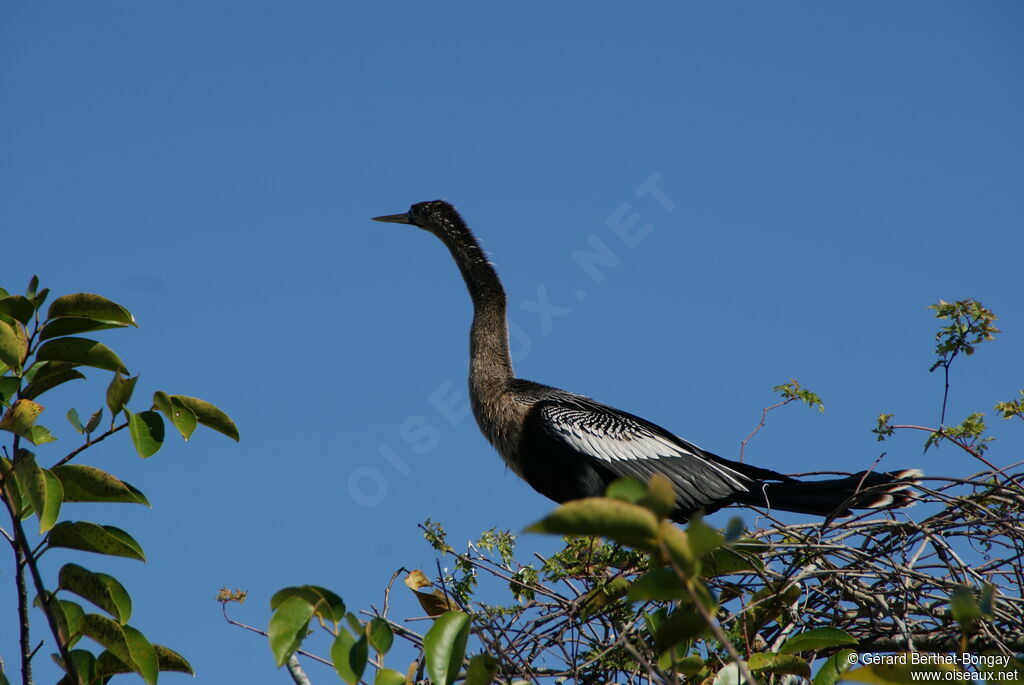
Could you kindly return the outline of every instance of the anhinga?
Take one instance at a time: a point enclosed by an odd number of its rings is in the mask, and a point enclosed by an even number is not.
[[[770,470],[718,457],[648,421],[577,394],[514,377],[511,363],[504,290],[495,270],[462,218],[450,204],[440,200],[414,204],[407,213],[376,217],[377,221],[408,224],[430,231],[447,246],[461,272],[475,307],[470,337],[469,387],[472,409],[481,430],[509,467],[535,490],[557,502],[604,494],[608,483],[628,475],[646,482],[655,472],[667,476],[675,486],[676,508],[671,517],[681,523],[698,510],[708,513],[729,505],[740,504],[825,516],[846,514],[851,509],[905,506],[911,499],[906,491],[921,473],[915,469],[884,473],[863,472],[843,478],[805,482]]]

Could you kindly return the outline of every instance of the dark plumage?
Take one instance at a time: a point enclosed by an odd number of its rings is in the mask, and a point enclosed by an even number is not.
[[[824,516],[847,514],[849,509],[904,506],[911,502],[907,490],[921,473],[915,470],[884,473],[862,472],[846,478],[803,482],[774,471],[728,460],[706,451],[644,419],[597,402],[589,398],[514,377],[509,351],[505,293],[496,273],[464,221],[450,204],[441,200],[414,204],[407,213],[374,218],[379,221],[414,225],[430,232],[445,242],[462,274],[475,307],[470,337],[471,358],[469,382],[471,402],[479,427],[509,467],[537,491],[557,502],[603,494],[609,482],[628,475],[647,481],[655,472],[667,476],[675,486],[676,508],[671,518],[682,522],[699,510],[708,513],[735,503]]]

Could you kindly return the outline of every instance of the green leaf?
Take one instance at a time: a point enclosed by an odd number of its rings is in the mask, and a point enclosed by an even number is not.
[[[690,597],[677,573],[672,568],[661,568],[650,571],[634,581],[627,595],[627,599],[632,602],[649,600],[662,601],[681,599]]]
[[[0,473],[3,477],[0,481],[0,493],[3,497],[12,507],[14,511],[14,515],[20,518],[24,518],[27,506],[29,506],[26,498],[14,475],[13,465],[11,461],[1,456],[0,457]]]
[[[102,420],[103,414],[102,407],[91,415],[85,426],[85,432],[88,434],[96,430]]]
[[[63,491],[59,480],[50,472],[38,466],[32,453],[22,450],[13,465],[14,473],[17,477],[20,490],[28,499],[40,522],[40,535],[53,528],[59,513],[63,500]]]
[[[162,645],[151,644],[157,661],[159,672],[179,672],[194,675],[194,671],[188,661],[175,651]],[[115,656],[109,651],[103,651],[96,660],[95,677],[110,676],[118,674],[137,672]]]
[[[182,436],[185,441],[188,441],[198,424],[198,420],[194,412],[178,397],[171,397],[170,401],[172,409],[171,416],[172,422]]]
[[[584,618],[591,616],[614,604],[617,600],[626,595],[630,587],[630,582],[625,578],[620,576],[611,579],[606,583],[597,585],[579,600],[579,608],[580,616]]]
[[[810,679],[810,666],[807,661],[797,656],[789,654],[756,653],[751,655],[748,661],[748,667],[755,674],[788,674],[795,675],[806,679]]]
[[[723,545],[725,541],[724,536],[718,531],[708,526],[704,523],[702,518],[698,516],[693,518],[688,526],[686,531],[688,535],[693,552],[697,559],[701,560],[710,553]]]
[[[668,517],[676,507],[674,489],[670,480],[665,476],[656,472],[649,481],[647,494],[638,503],[647,508],[660,517]]]
[[[15,325],[13,326],[0,319],[0,362],[2,362],[15,371],[20,373],[22,360],[28,347],[23,347]]]
[[[171,407],[170,406],[170,397],[164,391],[156,391],[153,395],[153,407],[163,413],[170,418]]]
[[[65,608],[62,603],[62,600],[58,599],[55,592],[47,592],[45,603],[42,595],[37,594],[34,598],[32,605],[40,609],[50,615],[56,624],[57,629],[60,635],[67,641],[69,645],[75,641],[71,638],[74,632],[70,626],[69,621],[69,617],[65,612]],[[80,611],[80,607],[69,602],[73,606]],[[71,615],[72,620],[78,618],[76,615]]]
[[[31,374],[30,384],[26,386],[21,395],[26,399],[34,399],[55,387],[69,381],[79,379],[85,379],[85,375],[75,369],[73,364],[62,362],[44,362],[34,365]]]
[[[155,656],[159,672],[179,672],[194,675],[191,665],[178,653],[162,645],[151,644]],[[103,677],[119,674],[137,672],[137,671],[120,660],[109,651],[103,651],[96,660],[95,672],[95,678],[102,681]]]
[[[66,415],[69,422],[76,431],[80,433],[84,433],[85,429],[81,422],[79,415],[76,409],[72,408],[68,410]]]
[[[27,439],[34,445],[40,445],[55,441],[58,439],[52,435],[48,429],[40,425],[34,425],[29,429]]]
[[[153,646],[157,654],[160,671],[173,672],[179,672],[194,675],[193,669],[188,661],[174,650],[162,645],[154,644]]]
[[[147,458],[156,453],[162,445],[164,437],[164,422],[158,413],[150,410],[137,413],[132,413],[125,410],[129,417],[129,429],[133,443],[140,457]]]
[[[384,655],[389,651],[393,643],[393,632],[390,626],[386,620],[375,616],[368,624],[367,632],[370,643],[380,654]]]
[[[119,374],[115,374],[108,387],[106,393],[106,402],[112,416],[115,417],[127,404],[130,400],[135,386],[138,379],[138,375],[133,377],[125,378]]]
[[[124,625],[131,619],[132,604],[129,594],[117,579],[107,574],[94,572],[73,563],[69,563],[60,569],[58,580],[58,588],[75,594],[91,602],[111,615],[119,624]]]
[[[383,668],[378,670],[374,681],[374,685],[405,685],[406,681],[406,675],[393,669]]]
[[[115,656],[108,650],[104,650],[96,659],[94,670],[94,682],[98,680],[103,683],[103,678],[119,674],[134,673],[134,669]]]
[[[61,506],[64,500],[63,490],[62,485],[57,477],[50,470],[42,469],[46,482],[46,489],[44,505],[41,510],[37,509],[40,522],[40,535],[51,529],[52,529],[58,519]]]
[[[82,550],[113,556],[120,556],[144,561],[145,558],[140,545],[126,532],[113,526],[103,526],[89,522],[69,522],[65,521],[55,525],[48,535],[48,546]]]
[[[9,408],[0,419],[0,429],[9,431],[27,439],[31,439],[31,429],[36,420],[43,410],[43,406],[30,400],[20,399]]]
[[[648,549],[652,548],[657,544],[658,520],[650,510],[644,507],[619,500],[592,497],[567,502],[543,519],[527,528],[526,532],[553,533],[567,535],[586,535],[607,537],[623,544]]]
[[[793,654],[798,652],[818,650],[822,648],[857,644],[857,640],[843,630],[830,627],[823,627],[809,630],[798,634],[785,641],[778,651],[783,654]]]
[[[451,685],[460,672],[470,631],[470,616],[460,611],[449,611],[436,619],[434,624],[424,637],[423,643],[427,671],[434,685]]]
[[[44,288],[34,295],[27,295],[31,300],[33,305],[37,310],[41,308],[42,304],[44,303],[48,296],[50,291],[48,288]]]
[[[159,666],[157,654],[153,646],[143,634],[132,626],[124,625],[123,629],[135,668],[148,685],[154,685],[157,681]]]
[[[26,496],[34,511],[38,513],[44,511],[46,504],[46,497],[47,481],[42,469],[36,462],[34,455],[26,451],[19,453],[13,463],[13,469],[22,493]]]
[[[723,547],[710,553],[702,560],[700,576],[708,578],[734,574],[742,574],[754,572],[760,572],[764,570],[764,563],[754,555],[738,552],[733,549]]]
[[[35,312],[35,308],[32,302],[29,298],[18,295],[8,295],[10,296],[0,297],[0,314],[4,314],[18,321],[27,326]]]
[[[76,649],[69,652],[75,671],[84,682],[92,682],[94,678],[95,671],[94,671],[96,659],[89,651],[82,649]],[[65,666],[58,655],[54,654],[53,657],[55,662],[64,669],[67,670]],[[70,684],[70,681],[66,676],[59,681],[58,685]]]
[[[851,666],[850,657],[856,653],[853,649],[845,649],[830,657],[826,660],[813,679],[813,685],[835,685],[839,680],[844,672],[848,670]]]
[[[95,319],[115,324],[136,326],[135,319],[127,309],[110,300],[99,295],[88,293],[77,293],[62,296],[53,301],[48,310],[48,319],[68,317]]]
[[[793,605],[799,598],[802,592],[802,586],[798,583],[791,583],[784,585],[785,580],[777,582],[768,582],[759,590],[752,595],[741,615],[741,625],[748,640],[752,640],[759,630],[774,620],[780,619],[783,614],[784,607]]]
[[[97,669],[106,674],[126,672],[123,666],[128,666],[130,670],[139,674],[150,685],[157,681],[158,663],[157,652],[141,632],[130,626],[123,626],[105,617],[95,614],[88,614],[83,617],[82,626],[83,633],[107,649],[111,656],[97,662]]]
[[[635,504],[639,502],[647,493],[647,486],[639,480],[635,478],[628,477],[618,479],[609,484],[606,490],[607,497],[624,501]]]
[[[81,623],[85,613],[81,606],[74,602],[67,600],[58,600],[58,605],[63,615],[64,619],[62,623],[62,634],[69,646],[73,646],[81,636]]]
[[[725,538],[726,543],[732,543],[738,541],[744,531],[744,524],[742,519],[736,515],[730,518],[726,528],[723,533]]]
[[[354,614],[350,612],[347,612],[345,617],[354,634],[357,635],[363,634],[364,630],[364,626]]]
[[[109,348],[101,343],[90,339],[71,337],[66,337],[47,341],[40,346],[36,353],[36,359],[43,361],[58,361],[108,370],[128,374],[127,368],[117,355]]]
[[[153,397],[154,405],[178,430],[187,442],[197,426],[197,418],[194,412],[177,396],[169,396],[161,391],[156,391]]]
[[[982,618],[982,611],[975,598],[973,590],[970,587],[961,585],[956,588],[950,596],[950,610],[953,618],[960,624],[962,628],[967,628],[976,620]],[[17,471],[17,463],[15,467]]]
[[[176,398],[194,414],[199,423],[238,441],[240,437],[237,427],[228,415],[216,406],[204,400],[192,397],[179,395],[174,395],[169,398],[173,401]]]
[[[704,661],[701,657],[695,655],[685,656],[679,653],[679,647],[674,650],[668,650],[658,659],[658,666],[664,670],[668,671],[670,670],[688,676],[695,676],[699,674],[707,675],[709,672]],[[702,678],[696,681],[701,682]]]
[[[669,520],[663,519],[659,526],[659,538],[662,545],[672,562],[687,578],[695,576],[699,571],[700,557],[696,555],[689,533],[680,529]]]
[[[271,609],[275,610],[291,597],[300,597],[314,607],[314,614],[320,616],[326,620],[337,623],[344,619],[346,614],[345,604],[337,594],[323,587],[312,585],[302,585],[283,588],[274,594],[270,602]]]
[[[76,335],[82,333],[125,327],[124,325],[90,318],[67,317],[48,321],[41,330],[39,336],[40,341],[43,341],[60,337]]]
[[[65,502],[110,502],[135,503],[151,506],[144,494],[133,486],[100,469],[90,466],[78,464],[69,464],[53,467],[52,472],[62,483]]]
[[[21,378],[14,376],[4,376],[0,378],[0,405],[9,406],[12,400],[16,395],[21,385]]]
[[[81,623],[81,630],[84,635],[90,638],[108,650],[121,661],[130,666],[133,662],[132,655],[122,626],[113,620],[97,614],[84,614]]]
[[[470,660],[465,680],[463,685],[490,685],[494,679],[497,669],[498,663],[496,658],[489,654],[485,653],[481,653],[473,656]]]
[[[283,665],[298,648],[305,637],[314,608],[310,603],[298,596],[292,596],[283,602],[272,615],[268,628],[269,644],[274,655],[277,666]]]
[[[367,662],[368,654],[367,637],[363,632],[357,641],[346,629],[341,628],[331,648],[331,657],[335,668],[340,677],[351,685],[357,685],[360,681]]]
[[[700,635],[709,629],[707,622],[695,609],[682,607],[675,610],[665,618],[659,627],[655,635],[655,651],[660,653],[670,648]]]

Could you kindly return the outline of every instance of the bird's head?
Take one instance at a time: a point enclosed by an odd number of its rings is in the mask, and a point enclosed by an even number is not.
[[[465,224],[453,206],[444,200],[436,200],[413,204],[406,213],[373,217],[373,220],[383,222],[408,224],[422,228],[440,237],[465,228]]]

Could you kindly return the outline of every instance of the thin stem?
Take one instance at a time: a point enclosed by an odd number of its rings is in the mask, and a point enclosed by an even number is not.
[[[230,624],[235,626],[258,634],[269,639],[268,633],[262,630],[237,621],[229,617],[227,610],[227,606],[228,602],[222,602],[222,610],[225,620]],[[333,667],[333,663],[314,654],[298,648],[295,653],[312,659],[325,665]]]
[[[914,425],[892,425],[891,429],[909,429],[925,431],[937,434],[951,442],[967,452],[990,468],[994,472],[998,472],[1002,471],[982,456],[980,452],[974,449],[965,443],[945,433],[941,428],[937,430],[929,427]]]
[[[403,572],[407,572],[407,569],[403,566],[396,570],[393,574],[386,587],[384,594],[383,609],[380,616],[386,619],[389,610],[390,594],[393,585],[398,576]]]
[[[102,441],[117,432],[127,427],[128,423],[126,422],[118,426],[114,427],[94,439],[88,439],[84,444],[73,450],[70,453],[54,464],[54,466],[60,466],[65,464],[86,449]]]
[[[22,680],[25,685],[29,685],[32,681],[32,668],[31,664],[32,652],[30,646],[30,621],[27,588],[24,575],[25,561],[25,553],[19,545],[12,545],[15,556],[15,576],[18,604],[19,626],[19,636],[22,672]]]
[[[766,424],[767,415],[770,411],[781,407],[792,402],[795,398],[791,397],[762,409],[762,413],[761,420],[753,430],[741,441],[738,461],[743,462],[745,448],[748,443]]]
[[[958,351],[954,351],[948,360],[943,361],[944,375],[944,390],[942,406],[940,417],[940,427],[944,425],[950,386],[949,381],[949,373],[950,365],[957,355]]]
[[[706,624],[710,627],[721,645],[735,662],[741,674],[748,685],[758,685],[758,681],[754,677],[725,632],[714,615],[710,613],[704,605],[702,599],[673,562],[673,567],[686,587],[695,607],[701,615]]]
[[[72,683],[82,683],[75,666],[71,659],[68,647],[61,635],[51,604],[51,595],[46,589],[35,560],[29,552],[29,544],[20,520],[15,513],[6,496],[2,498],[12,520],[16,546],[21,549],[25,564],[29,569],[37,593],[41,601],[41,606],[55,640],[68,676]]]

